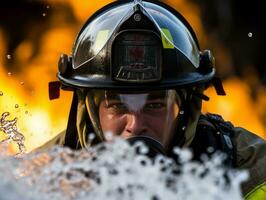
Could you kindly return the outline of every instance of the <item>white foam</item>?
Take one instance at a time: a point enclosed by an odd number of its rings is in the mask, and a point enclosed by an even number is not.
[[[86,199],[101,200],[105,199],[112,200],[122,199],[127,200],[149,199],[154,200],[164,199],[169,200],[175,199],[190,200],[198,199],[211,200],[226,200],[231,199],[238,200],[242,199],[240,188],[240,184],[247,178],[247,173],[242,171],[228,170],[220,166],[221,158],[217,156],[200,164],[191,160],[191,153],[187,150],[175,149],[181,159],[183,165],[177,166],[174,161],[161,155],[152,160],[145,155],[147,149],[143,150],[144,155],[136,155],[134,147],[130,146],[126,141],[120,138],[114,138],[112,142],[98,145],[88,150],[73,151],[67,148],[56,147],[48,152],[40,152],[26,155],[19,159],[7,159],[0,156],[0,179],[5,181],[0,181],[0,199],[9,200],[13,194],[14,199],[20,199],[25,200],[38,199],[74,199],[81,200]],[[224,177],[225,172],[227,174],[230,184],[228,184]]]

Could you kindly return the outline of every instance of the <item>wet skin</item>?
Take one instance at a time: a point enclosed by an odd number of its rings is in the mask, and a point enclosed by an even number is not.
[[[178,110],[178,106],[175,100],[172,101],[164,96],[157,95],[152,93],[147,94],[123,94],[113,95],[100,102],[99,112],[100,124],[102,128],[103,133],[111,132],[115,135],[118,135],[126,139],[135,136],[147,136],[152,138],[160,142],[164,147],[168,143],[172,133],[172,129],[177,115]]]

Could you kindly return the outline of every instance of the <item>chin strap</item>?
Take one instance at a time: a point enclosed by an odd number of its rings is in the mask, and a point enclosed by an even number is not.
[[[224,96],[226,95],[226,93],[223,86],[221,79],[217,77],[215,77],[211,80],[210,85],[211,83],[214,87],[217,94],[217,95]],[[209,101],[210,98],[204,94],[200,92],[199,92],[196,90],[192,90],[192,94],[196,96],[205,101]]]
[[[181,102],[178,115],[176,125],[177,123],[176,130],[176,131],[172,138],[168,148],[166,152],[167,156],[171,157],[175,159],[176,157],[176,156],[173,151],[173,148],[176,146],[182,147],[184,145],[185,141],[185,133],[186,131],[189,118],[190,109],[189,102],[192,94],[189,90],[187,94],[184,94],[184,92],[176,90],[176,91],[179,96],[181,100]]]
[[[66,132],[65,141],[64,145],[73,149],[79,149],[83,147],[85,142],[87,142],[88,136],[87,134],[95,132],[94,131],[92,125],[92,123],[88,115],[84,110],[80,110],[78,106],[79,100],[79,96],[77,92],[78,91],[74,91],[73,96],[73,98],[69,115],[67,127]],[[84,125],[87,127],[81,126],[83,127],[78,127],[79,125],[78,121],[83,121],[84,120],[83,126]],[[82,131],[82,133],[81,134],[81,130],[86,130],[86,132],[84,136]],[[93,144],[97,142],[98,142],[98,138],[93,141]],[[82,117],[83,118],[79,119],[78,119],[81,115]]]
[[[195,98],[195,96],[203,100],[208,101],[209,97],[205,95],[201,92],[198,90],[194,88],[195,89],[186,89],[185,92],[180,90],[176,90],[176,91],[179,96],[181,101],[179,109],[179,113],[176,122],[176,129],[175,133],[172,138],[166,153],[169,157],[176,158],[176,156],[173,152],[173,148],[176,146],[183,147],[186,141],[186,137],[185,133],[186,133],[189,120],[190,116],[192,112],[191,104],[192,98]],[[224,90],[221,82],[219,78],[215,78],[213,81],[213,85],[215,86],[217,94],[220,95],[225,95],[225,91]]]
[[[217,94],[217,95],[221,95],[222,96],[226,95],[226,93],[223,87],[223,85],[221,79],[218,77],[214,77],[211,81],[211,83],[214,87]]]
[[[65,141],[64,146],[70,147],[72,149],[76,149],[80,148],[80,146],[78,142],[78,137],[76,124],[77,118],[76,120],[77,110],[78,98],[76,92],[74,92],[70,111],[68,121],[66,132]]]

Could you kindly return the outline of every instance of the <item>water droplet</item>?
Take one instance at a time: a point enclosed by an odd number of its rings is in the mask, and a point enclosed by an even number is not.
[[[7,59],[11,59],[12,57],[9,53],[7,56]]]
[[[51,7],[48,5],[45,7],[48,9]]]
[[[24,82],[22,81],[21,80],[20,85],[24,85]]]
[[[174,147],[173,151],[177,156],[178,154],[178,158],[179,162],[183,163],[187,162],[191,160],[193,155],[191,151],[189,150],[191,149],[182,149],[178,147]]]
[[[17,104],[15,104],[15,108],[19,108],[19,105]]]
[[[142,154],[147,154],[149,152],[149,148],[144,144],[141,146],[140,145],[139,152]]]
[[[42,16],[45,17],[46,15],[46,13],[43,13]]]
[[[11,76],[13,74],[10,72],[8,72],[8,76]]]
[[[90,133],[88,139],[90,140],[88,141],[92,141],[95,137],[95,134],[94,133]]]
[[[210,145],[207,149],[208,154],[209,153],[213,153],[215,149],[211,146]]]
[[[180,110],[179,114],[183,115],[184,113],[184,111],[182,110]]]
[[[3,96],[3,92],[1,90],[0,92],[0,96]]]
[[[253,35],[252,31],[251,33],[250,31],[248,34],[248,37],[252,37]]]
[[[111,141],[113,139],[113,135],[112,132],[106,132],[105,135],[105,137],[107,141]]]

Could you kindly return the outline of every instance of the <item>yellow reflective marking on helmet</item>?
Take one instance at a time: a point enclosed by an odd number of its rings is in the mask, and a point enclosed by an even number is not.
[[[165,49],[174,49],[173,40],[172,36],[169,30],[164,28],[162,28],[162,32],[164,33],[161,33],[161,35],[163,46]]]
[[[95,42],[93,46],[94,51],[98,52],[99,51],[100,51],[103,46],[104,46],[107,41],[109,33],[110,30],[102,30],[98,32],[96,38]]]
[[[262,183],[261,185],[259,185],[245,196],[245,200],[265,200],[266,198],[266,182]]]

